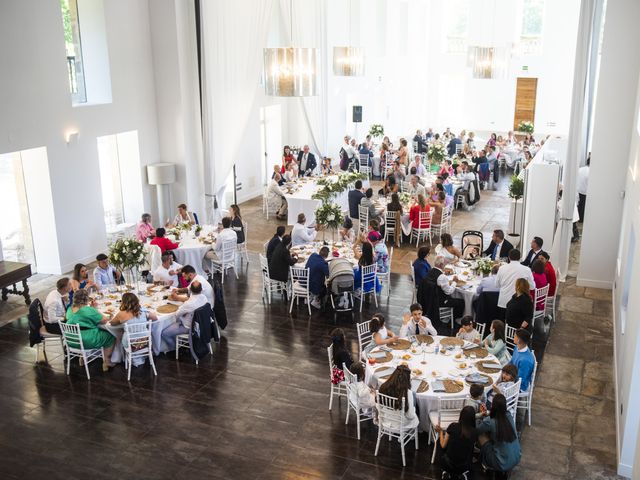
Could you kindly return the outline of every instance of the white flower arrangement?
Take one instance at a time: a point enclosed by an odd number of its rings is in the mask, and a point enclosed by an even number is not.
[[[429,147],[427,153],[428,157],[432,163],[439,163],[447,157],[447,152],[443,144],[437,143],[432,143]]]
[[[381,137],[384,135],[384,129],[383,125],[379,124],[372,124],[370,128],[369,133],[372,137],[376,138]]]
[[[520,121],[518,125],[518,131],[526,133],[531,134],[534,132],[534,124],[530,121]]]
[[[318,207],[315,212],[316,224],[329,229],[338,229],[341,225],[343,220],[343,216],[340,205],[335,204],[325,203]]]
[[[119,239],[110,246],[109,253],[109,260],[112,265],[120,270],[135,269],[143,265],[145,262],[144,248],[142,243],[135,239]]]
[[[406,192],[401,192],[398,194],[401,204],[406,205],[411,201],[411,194],[410,194]]]
[[[476,270],[480,273],[484,275],[490,274],[494,264],[493,259],[492,261],[490,257],[486,256],[485,257],[481,257],[476,260]]]

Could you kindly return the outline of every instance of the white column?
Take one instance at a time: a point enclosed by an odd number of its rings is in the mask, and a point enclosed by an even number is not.
[[[594,121],[591,162],[580,259],[577,281],[578,285],[602,288],[611,288],[614,277],[620,232],[624,190],[628,163],[637,84],[640,67],[640,55],[632,53],[636,45],[640,45],[640,31],[637,27],[637,20],[640,16],[640,3],[635,0],[617,0],[607,2],[595,117]]]

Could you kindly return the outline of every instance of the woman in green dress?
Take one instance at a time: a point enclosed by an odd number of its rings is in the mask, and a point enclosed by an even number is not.
[[[82,289],[77,291],[74,295],[72,306],[68,308],[66,315],[68,324],[78,324],[81,328],[80,332],[84,348],[89,349],[104,348],[103,365],[103,370],[107,370],[113,366],[110,361],[114,346],[115,338],[112,334],[105,330],[99,328],[99,325],[108,322],[110,317],[101,314],[93,305],[89,305],[91,301],[87,290]]]

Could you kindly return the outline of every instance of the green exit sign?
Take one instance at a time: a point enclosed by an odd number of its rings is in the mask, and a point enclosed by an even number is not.
[[[528,71],[528,66],[524,65],[526,66],[522,66],[522,71]]]

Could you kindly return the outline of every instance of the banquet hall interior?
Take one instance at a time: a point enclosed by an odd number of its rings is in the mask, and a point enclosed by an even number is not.
[[[108,478],[317,479],[640,479],[640,200],[640,54],[640,1],[627,0],[0,0],[0,199],[4,219],[0,225],[0,477],[4,479]]]

